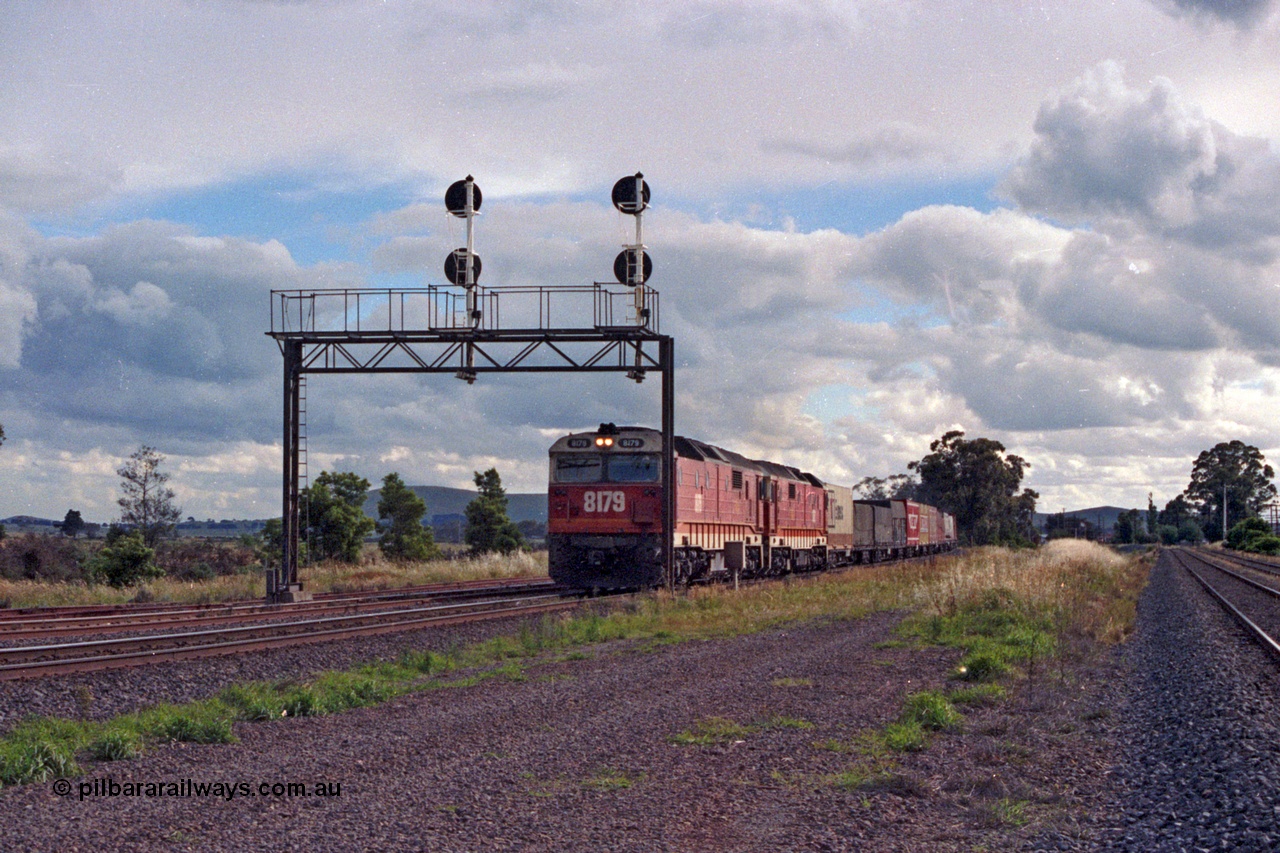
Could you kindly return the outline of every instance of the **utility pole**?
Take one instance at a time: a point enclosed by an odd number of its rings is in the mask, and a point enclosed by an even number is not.
[[[1227,487],[1224,481],[1223,490],[1223,509],[1222,532],[1222,538],[1225,545],[1227,535]]]

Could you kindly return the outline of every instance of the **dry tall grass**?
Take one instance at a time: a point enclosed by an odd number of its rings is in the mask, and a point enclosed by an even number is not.
[[[530,554],[521,552],[508,556],[489,554],[481,557],[439,560],[419,563],[399,563],[386,560],[376,549],[367,549],[360,564],[354,565],[329,561],[299,568],[300,578],[309,592],[372,590],[432,583],[489,578],[546,576],[546,552]],[[261,598],[266,594],[265,579],[261,570],[192,582],[165,577],[142,585],[118,589],[111,586],[0,579],[0,606],[24,607],[122,603],[138,600],[184,603],[196,603]]]
[[[316,592],[382,589],[423,584],[481,579],[547,576],[547,552],[519,552],[506,556],[497,553],[424,562],[398,562],[385,559],[376,549],[369,549],[363,556],[359,566],[328,561],[300,570],[300,576],[308,589]]]
[[[1012,551],[1001,548],[982,548],[939,560],[937,577],[916,587],[916,601],[926,612],[948,617],[993,591],[1010,593],[1018,607],[1052,616],[1062,630],[1104,642],[1121,642],[1133,628],[1137,599],[1145,583],[1150,563],[1149,557],[1123,556],[1103,546],[1085,540],[1060,539],[1035,550]]]

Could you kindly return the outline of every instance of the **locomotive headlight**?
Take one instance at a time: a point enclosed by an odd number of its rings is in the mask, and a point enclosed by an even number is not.
[[[613,445],[613,438],[608,436],[598,436],[595,440],[596,447],[609,447]]]

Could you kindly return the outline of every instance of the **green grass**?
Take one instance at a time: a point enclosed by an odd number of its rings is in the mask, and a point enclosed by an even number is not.
[[[949,614],[917,614],[907,618],[898,627],[899,633],[931,645],[959,648],[965,652],[954,673],[958,679],[980,683],[994,682],[1020,667],[1028,671],[1054,654],[1057,646],[1051,614],[1038,611],[1006,590],[997,589],[985,591],[974,599],[959,605]]]
[[[848,754],[854,752],[856,747],[852,744],[837,738],[828,738],[812,743],[813,747],[820,750],[835,752],[841,754]]]
[[[1015,800],[1007,798],[1002,798],[990,806],[992,816],[996,824],[1015,827],[1025,826],[1030,820],[1027,810],[1028,803],[1023,800]]]
[[[901,716],[901,723],[915,723],[926,729],[935,731],[953,729],[959,726],[962,717],[952,704],[944,695],[931,691],[913,693],[907,697]]]
[[[610,768],[601,768],[581,784],[584,789],[601,792],[605,792],[629,789],[645,778],[643,773],[633,775],[622,771],[618,771]]]
[[[0,785],[10,785],[44,781],[54,778],[76,775],[80,772],[71,752],[62,745],[42,740],[30,740],[0,746]]]
[[[142,740],[135,732],[119,731],[110,731],[88,744],[87,750],[91,758],[96,761],[105,762],[131,759],[140,756],[142,752]]]
[[[1049,546],[1045,558],[979,549],[974,556],[903,565],[888,564],[853,573],[797,578],[784,585],[764,584],[744,589],[698,588],[676,595],[661,593],[524,623],[517,633],[442,653],[412,649],[394,661],[373,663],[304,680],[247,683],[226,689],[213,698],[185,705],[150,708],[102,722],[42,718],[21,722],[0,739],[0,786],[80,773],[77,760],[106,761],[133,757],[157,745],[177,740],[205,743],[234,742],[233,724],[312,716],[379,704],[413,691],[464,688],[494,677],[523,681],[528,660],[569,661],[592,657],[583,647],[626,640],[625,649],[654,649],[672,643],[749,634],[801,623],[859,618],[876,611],[925,607],[900,625],[899,638],[878,645],[883,648],[936,644],[965,650],[958,675],[974,683],[941,699],[956,704],[996,701],[1004,694],[992,681],[1015,670],[1031,672],[1040,661],[1056,654],[1057,637],[1072,632],[1097,638],[1123,638],[1131,628],[1133,607],[1146,569],[1137,562],[1108,561],[1078,547],[1069,553]],[[950,727],[944,710],[918,708],[877,735],[880,750],[887,753],[925,747],[930,729]],[[749,725],[712,717],[673,737],[676,742],[711,743],[740,739],[764,729],[809,729],[809,722],[779,716]],[[779,678],[771,684],[785,688],[813,686],[809,678]],[[86,717],[94,697],[87,693],[77,698]]]
[[[928,736],[924,728],[920,723],[913,721],[892,723],[886,726],[883,731],[884,744],[890,749],[899,752],[914,752],[924,750],[928,745]]]
[[[804,719],[787,716],[772,716],[759,725],[761,729],[797,729],[801,730],[814,728],[815,724]]]
[[[915,794],[920,792],[919,782],[896,774],[898,765],[896,756],[901,753],[923,751],[929,747],[931,732],[958,728],[962,718],[949,699],[938,692],[926,691],[909,695],[897,720],[879,729],[866,729],[852,743],[833,738],[815,742],[814,748],[844,754],[858,754],[858,758],[845,770],[825,778],[826,783],[844,790],[871,790]]]
[[[857,758],[844,770],[826,777],[824,781],[828,784],[844,790],[861,790],[874,786],[877,781],[886,778],[898,769],[897,751],[892,744],[887,729],[881,730],[870,729],[862,731],[851,743],[835,740],[821,742],[821,747],[843,754],[856,754]]]
[[[825,779],[827,783],[841,789],[850,791],[863,789],[873,784],[875,780],[887,774],[888,771],[881,770],[862,764],[858,764],[848,769],[831,775]]]
[[[692,728],[673,735],[668,739],[673,743],[683,745],[700,745],[704,746],[745,740],[749,736],[755,733],[773,730],[805,730],[814,728],[816,724],[803,719],[780,715],[775,715],[751,724],[740,724],[728,718],[716,716],[704,718],[697,721]]]
[[[711,745],[742,740],[752,732],[750,728],[723,717],[709,717],[697,721],[692,728],[673,735],[670,739],[673,743],[681,745]]]

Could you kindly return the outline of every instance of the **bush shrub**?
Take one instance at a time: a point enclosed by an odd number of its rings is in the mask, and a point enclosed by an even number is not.
[[[86,553],[83,546],[70,539],[38,534],[29,533],[8,537],[0,541],[0,577],[9,580],[66,581],[80,580],[84,577],[83,565]]]
[[[1246,544],[1246,550],[1262,554],[1271,555],[1275,555],[1280,554],[1280,537],[1270,534],[1265,534],[1256,536],[1250,538]]]
[[[1001,655],[991,649],[981,649],[970,652],[963,657],[957,669],[957,676],[964,680],[978,682],[989,682],[997,679],[1009,672],[1009,667]]]
[[[102,737],[90,743],[88,750],[91,758],[98,761],[112,761],[133,759],[141,755],[142,749],[140,739],[134,734],[118,731],[106,732]]]
[[[166,541],[157,545],[155,561],[167,576],[180,580],[190,581],[207,580],[217,576],[227,576],[245,573],[257,569],[258,558],[253,549],[238,541],[220,542],[192,538]]]
[[[64,778],[79,773],[79,769],[74,760],[64,748],[48,741],[38,740],[34,742],[16,745],[0,753],[0,785],[12,785],[46,781],[52,778]]]
[[[926,729],[935,730],[951,729],[959,725],[962,717],[949,700],[941,694],[929,691],[910,694],[906,700],[900,721],[906,723],[915,723]]]
[[[1200,527],[1195,521],[1189,519],[1183,521],[1178,529],[1178,536],[1180,541],[1185,541],[1193,543],[1200,543],[1204,538],[1204,534]]]
[[[1232,548],[1239,549],[1244,547],[1253,533],[1268,534],[1272,532],[1269,524],[1261,518],[1255,516],[1242,520],[1231,528],[1227,535],[1227,545]]]
[[[203,715],[193,715],[179,714],[167,722],[162,729],[162,736],[166,739],[179,742],[208,744],[219,743],[236,743],[230,719]]]
[[[145,545],[142,531],[136,530],[109,538],[109,543],[90,561],[89,579],[94,582],[103,582],[115,587],[124,587],[146,580],[161,577],[164,571],[153,562],[155,551]]]

